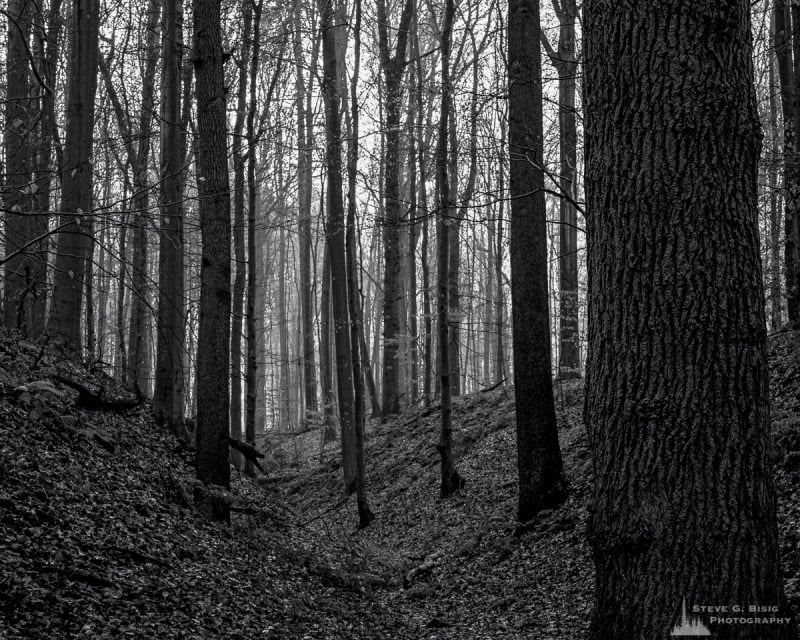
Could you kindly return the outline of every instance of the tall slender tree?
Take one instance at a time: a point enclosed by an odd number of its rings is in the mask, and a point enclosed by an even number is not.
[[[183,209],[182,176],[186,142],[181,120],[181,70],[183,58],[183,25],[181,0],[164,0],[162,15],[161,42],[162,50],[160,164],[160,204],[157,337],[156,365],[153,404],[156,415],[179,436],[183,438],[184,390],[183,358],[184,338],[184,295],[183,274]]]
[[[200,309],[197,350],[197,476],[203,483],[228,487],[230,482],[229,453],[229,439],[230,403],[229,394],[231,286],[231,233],[230,188],[228,180],[227,159],[226,110],[220,0],[194,0],[194,63],[196,79],[197,121],[197,183],[202,241]],[[221,501],[212,500],[202,504],[212,519],[226,520],[230,517],[228,507]]]
[[[539,510],[557,505],[565,499],[566,485],[563,475],[552,386],[547,256],[546,213],[544,195],[542,100],[539,6],[534,0],[510,0],[508,20],[509,102],[509,135],[511,218],[510,244],[514,374],[519,482],[518,519],[526,522]]]
[[[771,475],[766,330],[757,211],[757,170],[761,134],[753,81],[750,1],[688,4],[679,0],[614,4],[599,0],[584,3],[589,330],[585,416],[593,458],[595,483],[588,534],[596,565],[594,606],[589,635],[592,640],[666,640],[685,603],[784,605],[776,521],[776,497]],[[716,637],[729,640],[797,638],[790,624],[716,624],[706,621]]]
[[[560,378],[580,377],[579,300],[578,295],[578,250],[577,239],[578,221],[575,203],[577,196],[576,172],[577,168],[577,120],[576,97],[578,62],[576,52],[576,25],[578,8],[575,0],[553,0],[553,6],[559,22],[559,36],[557,49],[553,49],[546,37],[542,36],[542,41],[557,72],[559,81],[559,187],[561,194],[559,206],[559,345],[558,374]]]
[[[385,0],[377,0],[377,12],[380,60],[384,79],[383,108],[385,115],[385,137],[386,141],[383,172],[384,209],[383,232],[385,263],[383,285],[383,363],[382,410],[384,415],[400,412],[400,379],[401,301],[404,295],[401,277],[401,224],[400,177],[401,171],[400,148],[402,98],[402,81],[406,65],[408,35],[414,8],[414,0],[405,0],[396,33],[395,46],[392,52],[389,34],[389,20]]]
[[[441,101],[436,154],[436,182],[439,195],[437,222],[438,250],[437,254],[438,274],[438,294],[437,298],[438,324],[438,359],[441,387],[441,416],[440,437],[437,446],[441,460],[441,479],[440,494],[443,499],[449,497],[464,485],[464,481],[456,469],[453,457],[452,442],[452,409],[450,375],[449,322],[449,254],[450,246],[449,233],[456,210],[452,200],[448,169],[448,150],[449,130],[448,121],[452,107],[452,89],[450,77],[450,57],[455,6],[454,0],[446,0],[441,33],[442,71],[441,76],[442,84]]]
[[[93,198],[92,189],[92,165],[93,135],[98,63],[99,0],[73,0],[70,54],[68,68],[68,94],[61,197],[61,213],[55,263],[53,292],[47,324],[48,333],[62,338],[67,345],[78,352],[81,348],[81,317],[86,256],[91,237],[88,231],[87,217],[92,215]]]
[[[341,143],[341,125],[339,87],[339,80],[333,0],[318,0],[321,19],[323,61],[323,78],[322,89],[325,105],[327,198],[326,238],[329,250],[331,281],[331,302],[334,324],[335,357],[345,492],[349,494],[356,490],[357,477],[355,406],[347,284],[347,272],[345,242],[346,228],[342,187],[343,181]]]
[[[5,161],[1,184],[5,226],[4,230],[5,252],[4,268],[3,311],[5,326],[20,329],[26,334],[38,324],[41,329],[41,319],[33,318],[34,302],[43,292],[45,282],[35,282],[35,263],[39,256],[31,255],[28,245],[35,232],[35,189],[32,181],[36,126],[37,106],[31,94],[29,79],[32,59],[30,55],[33,18],[33,3],[27,0],[10,0],[6,13],[8,24],[5,62],[6,72],[5,123],[4,130]]]

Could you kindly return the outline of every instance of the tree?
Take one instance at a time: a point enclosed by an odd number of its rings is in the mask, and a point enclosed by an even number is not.
[[[386,115],[385,130],[386,144],[384,166],[384,185],[385,211],[383,223],[383,232],[385,259],[384,279],[383,320],[384,330],[383,361],[382,411],[384,416],[400,412],[400,339],[401,301],[404,295],[401,277],[401,244],[400,240],[401,220],[400,182],[401,167],[400,154],[400,142],[402,99],[402,81],[406,64],[406,51],[410,24],[414,9],[414,0],[405,0],[397,32],[394,54],[390,48],[388,17],[385,0],[377,0],[377,13],[380,59],[385,83],[383,108]]]
[[[35,336],[41,332],[44,312],[44,269],[39,265],[42,255],[31,255],[26,245],[36,237],[37,222],[47,214],[43,211],[36,213],[36,191],[32,182],[37,114],[36,102],[31,96],[29,81],[31,63],[30,46],[33,17],[33,4],[25,0],[10,0],[6,14],[8,21],[7,49],[5,58],[6,72],[6,89],[4,143],[6,159],[2,185],[2,200],[5,222],[5,244],[3,314],[6,328],[20,329],[27,335]]]
[[[449,133],[448,120],[452,107],[452,91],[449,66],[455,8],[454,0],[447,0],[444,9],[443,25],[441,32],[442,72],[442,92],[436,154],[436,182],[439,195],[437,222],[438,250],[437,254],[438,274],[437,310],[438,314],[438,348],[441,389],[441,420],[440,437],[437,446],[441,460],[441,479],[440,494],[442,498],[447,498],[464,486],[465,482],[455,468],[452,449],[452,409],[450,375],[449,322],[449,251],[450,247],[449,232],[455,213],[455,205],[451,198],[448,171],[448,145]]]
[[[526,522],[540,510],[558,505],[565,499],[566,485],[563,477],[552,386],[547,256],[546,215],[544,192],[540,32],[539,5],[532,0],[510,0],[508,22],[509,98],[509,135],[511,219],[510,239],[514,377],[519,481],[518,519]]]
[[[688,4],[677,0],[617,5],[597,0],[584,3],[589,329],[585,415],[596,480],[588,532],[596,567],[594,607],[589,635],[592,640],[666,640],[685,597],[687,603],[755,603],[780,606],[784,603],[779,565],[774,491],[769,460],[769,405],[764,301],[759,257],[756,178],[761,134],[753,83],[749,1]],[[790,625],[714,625],[716,637],[728,639],[797,638]]]
[[[236,115],[232,139],[232,149],[234,173],[233,182],[233,213],[234,275],[232,305],[233,309],[231,336],[231,437],[241,440],[242,428],[242,350],[244,319],[244,299],[248,264],[245,258],[245,158],[242,153],[242,143],[247,107],[247,83],[249,68],[253,6],[252,0],[242,0],[242,42],[240,58],[237,63],[238,67],[238,81]],[[237,468],[241,468],[242,458],[238,453],[233,457]]]
[[[99,6],[98,0],[73,0],[73,13],[71,23],[71,43],[68,73],[68,94],[62,182],[61,213],[55,263],[53,291],[47,325],[47,333],[61,337],[67,346],[79,352],[81,348],[81,316],[86,258],[91,237],[87,218],[92,215],[92,154],[95,102],[98,62]]]
[[[313,297],[313,285],[311,271],[312,243],[312,229],[311,224],[313,165],[312,167],[314,139],[312,101],[312,92],[306,82],[304,68],[301,22],[301,2],[295,2],[294,53],[296,70],[296,93],[298,152],[297,174],[298,184],[298,227],[300,259],[299,267],[302,345],[302,361],[306,419],[317,412],[317,390],[315,366],[313,322],[314,318]],[[315,70],[318,50],[318,39],[314,40],[312,56],[312,67],[308,77],[312,78]]]
[[[561,379],[580,377],[578,278],[577,213],[575,205],[577,198],[576,172],[577,166],[577,123],[576,92],[578,65],[576,53],[576,35],[575,31],[578,9],[576,0],[552,0],[559,23],[559,36],[557,50],[553,49],[546,37],[542,36],[542,41],[557,72],[559,80],[559,188],[561,192],[559,218],[559,346],[558,374]]]
[[[793,60],[792,41],[800,41],[792,35],[792,19],[800,17],[800,11],[792,13],[785,0],[776,0],[773,8],[774,22],[774,44],[777,61],[781,93],[781,106],[784,128],[784,227],[785,239],[784,250],[788,320],[794,323],[800,322],[800,259],[798,255],[799,246],[797,237],[800,227],[797,220],[800,215],[800,148],[798,148],[798,126],[800,126],[800,105],[798,105],[798,62]]]
[[[329,249],[331,284],[331,302],[334,324],[334,338],[342,454],[345,493],[350,494],[355,490],[358,479],[356,448],[355,401],[354,394],[350,326],[348,311],[347,272],[345,242],[346,229],[342,188],[343,181],[342,168],[340,107],[338,67],[336,47],[333,0],[318,0],[321,18],[323,65],[322,91],[325,105],[325,118],[327,189],[326,239]]]
[[[230,194],[227,165],[226,113],[222,40],[220,16],[220,0],[194,0],[194,61],[196,80],[197,122],[197,183],[202,241],[200,309],[197,350],[197,477],[206,484],[228,487],[230,480],[229,457],[229,393],[231,286],[231,227]],[[205,510],[212,519],[227,520],[229,516],[228,506],[219,501],[211,501]]]
[[[181,68],[183,56],[182,0],[164,0],[162,19],[161,134],[160,139],[160,204],[157,336],[157,349],[153,405],[156,416],[179,436],[183,436],[184,391],[183,370],[184,314],[184,296],[183,277],[176,274],[183,274],[183,234],[182,177],[186,143],[181,120]]]

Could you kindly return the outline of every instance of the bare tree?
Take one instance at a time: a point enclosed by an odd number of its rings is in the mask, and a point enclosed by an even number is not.
[[[197,182],[202,242],[200,310],[197,351],[197,477],[206,484],[228,487],[230,482],[229,455],[229,439],[230,403],[229,394],[231,286],[231,230],[230,189],[228,180],[225,94],[220,5],[220,0],[194,0],[194,62],[196,78],[197,124]],[[226,520],[230,517],[228,506],[222,501],[212,500],[202,504],[212,519]]]
[[[86,257],[91,238],[88,221],[93,205],[91,160],[93,145],[94,117],[98,62],[99,0],[73,0],[73,13],[71,21],[71,42],[68,72],[68,91],[61,208],[52,298],[47,325],[48,333],[58,336],[70,347],[78,352],[81,348],[81,317]]]

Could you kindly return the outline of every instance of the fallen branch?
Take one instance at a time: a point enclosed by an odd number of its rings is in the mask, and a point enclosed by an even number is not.
[[[59,382],[77,391],[79,395],[74,406],[89,410],[108,410],[121,413],[128,409],[135,408],[142,405],[144,401],[144,397],[140,390],[136,387],[136,397],[132,398],[116,397],[106,398],[104,395],[104,388],[100,386],[97,390],[93,390],[81,382],[62,375],[57,375],[56,378]]]
[[[251,462],[266,476],[266,472],[258,461],[259,458],[264,459],[265,455],[249,443],[245,442],[229,437],[229,446],[240,452],[245,458]]]
[[[507,378],[504,378],[492,386],[482,389],[480,389],[480,393],[487,393],[493,391],[503,385],[507,380]]]

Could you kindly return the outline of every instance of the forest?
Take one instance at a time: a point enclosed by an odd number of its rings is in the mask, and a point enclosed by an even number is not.
[[[723,640],[796,640],[800,621],[800,4],[785,1],[575,0],[2,0],[0,43],[0,638],[161,638],[666,640],[675,636]]]

